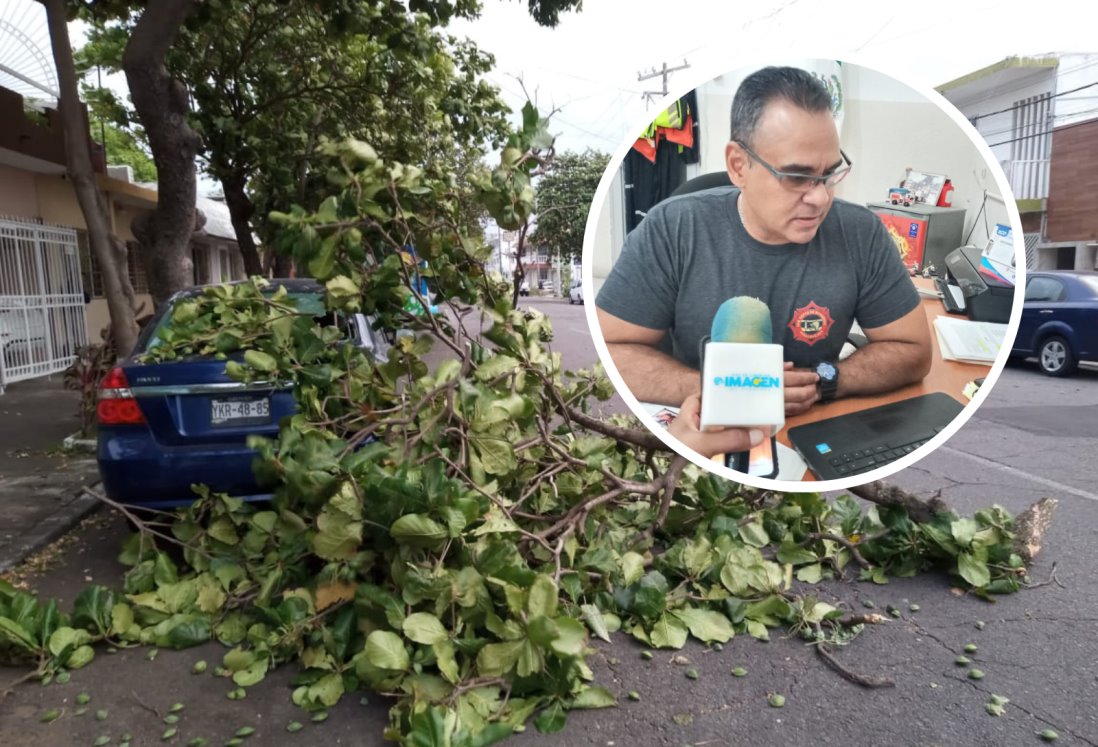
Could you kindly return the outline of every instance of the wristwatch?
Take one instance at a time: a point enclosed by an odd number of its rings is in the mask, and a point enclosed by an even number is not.
[[[817,365],[815,370],[819,377],[817,384],[817,389],[819,393],[821,402],[827,402],[836,398],[838,387],[838,382],[839,372],[837,367],[833,362],[823,361]]]

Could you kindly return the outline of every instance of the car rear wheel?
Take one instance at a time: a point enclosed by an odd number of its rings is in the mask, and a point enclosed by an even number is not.
[[[1052,336],[1043,341],[1038,352],[1038,362],[1043,373],[1050,376],[1064,376],[1069,375],[1077,369],[1078,363],[1067,341],[1059,336]]]

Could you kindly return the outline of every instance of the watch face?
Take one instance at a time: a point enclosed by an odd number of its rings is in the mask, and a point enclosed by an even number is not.
[[[830,379],[834,378],[836,371],[835,367],[830,362],[822,362],[817,367],[816,371],[822,379]]]

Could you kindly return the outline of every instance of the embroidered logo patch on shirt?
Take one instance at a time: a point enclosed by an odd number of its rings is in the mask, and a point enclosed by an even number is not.
[[[814,301],[810,301],[807,305],[795,310],[788,326],[793,333],[795,339],[812,346],[817,342],[827,337],[833,322],[828,308],[819,306]]]

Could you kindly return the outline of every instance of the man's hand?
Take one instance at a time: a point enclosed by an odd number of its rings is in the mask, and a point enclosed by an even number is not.
[[[793,367],[793,363],[786,361],[784,365],[784,378],[785,412],[787,417],[798,415],[808,410],[820,397],[816,386],[819,379],[818,374],[807,369],[797,369]]]
[[[761,428],[726,428],[703,432],[700,428],[700,396],[692,395],[683,402],[678,415],[668,428],[669,433],[685,445],[707,458],[719,454],[746,451],[762,442],[766,435]]]

